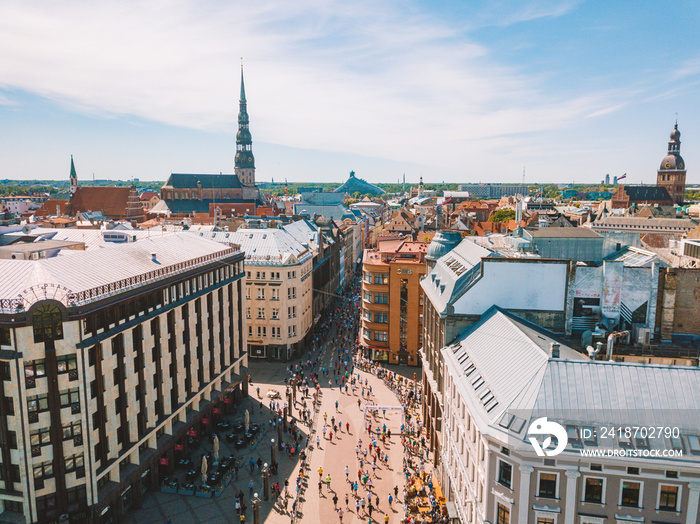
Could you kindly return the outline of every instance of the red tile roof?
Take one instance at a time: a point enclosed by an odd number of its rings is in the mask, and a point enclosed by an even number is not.
[[[76,215],[80,212],[95,211],[101,211],[107,218],[116,219],[123,219],[127,217],[127,205],[131,187],[78,187],[70,202],[71,208],[71,214]]]
[[[36,217],[46,217],[59,214],[62,215],[66,215],[70,214],[70,202],[67,200],[47,199],[38,210],[34,213]],[[57,211],[57,205],[58,207],[58,214]]]

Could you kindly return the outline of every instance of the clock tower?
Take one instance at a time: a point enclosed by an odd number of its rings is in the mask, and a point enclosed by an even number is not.
[[[254,157],[252,151],[252,138],[249,129],[249,117],[247,111],[247,103],[246,101],[242,66],[241,69],[241,83],[238,122],[239,126],[236,138],[235,173],[244,187],[251,187],[255,186],[255,172]]]
[[[665,187],[674,203],[675,204],[682,204],[684,199],[686,180],[686,169],[684,161],[680,154],[680,138],[681,134],[676,123],[670,137],[667,154],[662,161],[659,169],[657,173],[657,186]]]

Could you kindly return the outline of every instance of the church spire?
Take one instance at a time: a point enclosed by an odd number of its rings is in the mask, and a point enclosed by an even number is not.
[[[247,103],[245,95],[244,79],[243,74],[243,68],[241,65],[241,82],[239,108],[238,122],[239,126],[236,138],[235,172],[238,176],[242,184],[246,186],[251,186],[255,185],[255,172],[254,157],[252,153],[252,138],[249,129],[249,117],[247,111]]]
[[[78,185],[77,177],[72,154],[71,156],[70,181],[70,194],[73,195],[77,191]]]

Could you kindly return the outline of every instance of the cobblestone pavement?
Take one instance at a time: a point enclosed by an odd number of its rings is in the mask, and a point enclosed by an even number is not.
[[[309,435],[310,447],[306,474],[298,500],[296,522],[311,523],[334,523],[369,522],[369,514],[361,508],[358,512],[345,473],[347,465],[351,479],[356,479],[359,465],[354,449],[361,437],[365,446],[369,441],[363,426],[364,400],[359,391],[344,393],[337,387],[328,388],[327,377],[321,390],[321,403],[311,430],[303,423],[298,424],[304,438]],[[251,423],[263,424],[268,431],[256,449],[231,450],[225,439],[221,439],[221,455],[227,456],[232,453],[242,458],[239,480],[233,480],[220,497],[211,499],[157,492],[147,494],[141,508],[126,515],[124,521],[132,524],[151,523],[226,523],[241,522],[234,508],[235,494],[242,490],[247,508],[245,516],[247,522],[253,522],[253,507],[251,493],[257,493],[263,498],[262,476],[257,466],[251,475],[248,465],[249,458],[271,462],[270,438],[277,438],[277,429],[268,426],[272,415],[268,408],[269,400],[266,395],[269,389],[279,391],[284,402],[287,363],[251,361],[249,369],[253,382],[249,389],[250,395],[238,408],[239,419],[247,408],[251,414]],[[388,447],[389,464],[377,467],[376,476],[371,475],[374,493],[379,496],[379,503],[372,515],[372,522],[383,523],[387,514],[390,523],[399,523],[403,517],[403,448],[399,434],[400,416],[389,410],[385,416],[380,412],[374,426],[386,423],[393,433]],[[291,509],[292,498],[295,494],[295,483],[299,470],[299,454],[290,457],[278,451],[279,473],[271,478],[271,485],[289,479],[290,497],[287,501],[287,510]],[[372,386],[372,399],[378,406],[395,406],[399,404],[395,394],[376,375],[355,369],[358,374]],[[271,498],[260,503],[260,522],[273,523],[291,523],[290,515]],[[329,425],[332,416],[342,422],[342,431],[330,439],[323,437],[323,413],[327,413]],[[330,340],[322,349],[322,365],[337,357]],[[331,490],[324,483],[320,492],[318,488],[318,468],[323,467],[323,479],[331,475]],[[198,461],[202,453],[211,451],[211,442],[201,443],[201,451],[194,451],[191,456]],[[390,508],[388,496],[398,486],[398,496]],[[342,520],[334,507],[333,496],[338,496],[338,506],[343,512]],[[359,485],[358,496],[366,499],[368,490]],[[412,376],[416,368],[400,368],[404,375]],[[284,434],[284,442],[292,442],[289,434]],[[300,419],[298,410],[294,409],[292,415]],[[320,448],[316,446],[316,436],[320,437]],[[248,486],[251,479],[254,485],[252,492]],[[347,493],[349,505],[344,504]],[[373,469],[365,463],[364,469]],[[256,394],[259,386],[260,396]]]

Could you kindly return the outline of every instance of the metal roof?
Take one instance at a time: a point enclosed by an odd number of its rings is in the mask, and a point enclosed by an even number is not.
[[[304,245],[285,229],[271,228],[253,229],[241,228],[232,233],[220,232],[212,232],[190,233],[194,235],[199,235],[219,241],[232,242],[241,245],[241,250],[245,252],[245,264],[282,266],[286,265],[294,265],[302,263],[313,256],[312,251]]]
[[[347,218],[354,220],[357,219],[356,215],[349,210],[344,204],[324,205],[317,205],[306,203],[296,203],[293,208],[294,214],[301,215],[307,215],[311,217],[318,215],[334,220],[343,220]]]
[[[601,238],[601,235],[589,228],[583,227],[546,227],[542,228],[526,228],[524,232],[534,238]]]
[[[453,304],[456,300],[462,296],[469,286],[480,275],[481,259],[489,256],[493,256],[493,252],[481,246],[466,238],[459,243],[456,247],[437,260],[435,266],[421,281],[421,286],[427,297],[439,313],[444,313],[449,305]]]
[[[441,349],[445,362],[473,416],[481,423],[481,430],[527,444],[525,428],[536,419],[546,417],[570,428],[569,451],[594,445],[575,438],[582,427],[591,427],[599,431],[601,427],[662,426],[680,428],[681,436],[700,435],[700,397],[696,394],[700,387],[700,368],[687,366],[670,366],[591,360],[561,342],[549,332],[495,306],[487,311],[478,322],[468,327],[449,345]],[[600,443],[600,447],[619,448],[639,446],[645,448],[669,448],[670,440],[662,438],[628,443],[614,439]],[[560,358],[550,357],[550,342],[560,343]],[[517,428],[511,424],[514,419],[519,421]]]
[[[0,282],[0,298],[7,299],[23,298],[25,306],[43,298],[55,298],[67,304],[67,295],[81,292],[127,279],[141,276],[159,270],[164,278],[170,267],[202,257],[219,253],[223,256],[230,248],[214,242],[184,234],[174,234],[122,244],[109,244],[106,248],[82,251],[64,250],[61,256],[37,260],[0,260],[0,274],[4,275]]]

